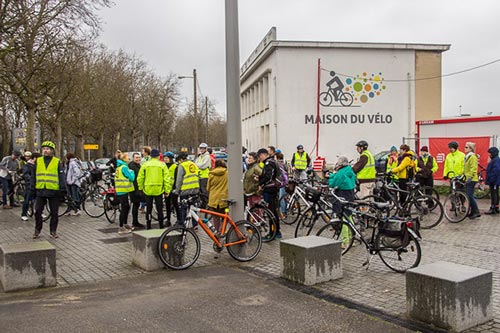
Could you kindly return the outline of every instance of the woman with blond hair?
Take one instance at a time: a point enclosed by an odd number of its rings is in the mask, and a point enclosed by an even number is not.
[[[464,151],[465,155],[464,175],[466,182],[466,194],[469,199],[471,208],[468,217],[472,220],[481,216],[479,210],[477,203],[473,195],[475,186],[478,180],[478,159],[475,153],[476,145],[472,142],[466,142]]]
[[[135,191],[134,183],[135,177],[135,173],[129,169],[128,164],[130,161],[127,153],[121,153],[119,158],[117,161],[117,167],[115,177],[115,187],[118,200],[120,204],[120,208],[119,223],[120,227],[118,233],[129,233],[132,231],[132,227],[128,225],[127,221],[129,212],[130,211],[129,194],[130,193]]]

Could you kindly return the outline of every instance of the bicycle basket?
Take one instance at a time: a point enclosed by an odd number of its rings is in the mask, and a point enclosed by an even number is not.
[[[98,169],[94,169],[90,171],[90,181],[93,183],[97,182],[101,180],[102,180],[102,176],[103,174],[102,170]]]
[[[288,181],[290,182],[285,186],[285,191],[290,194],[293,194],[295,190],[296,184],[296,183],[292,181]]]
[[[307,187],[305,191],[305,199],[313,203],[317,203],[320,199],[321,195],[321,192],[311,187]]]

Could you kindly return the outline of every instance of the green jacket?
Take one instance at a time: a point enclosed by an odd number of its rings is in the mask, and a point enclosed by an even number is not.
[[[473,181],[477,182],[478,180],[478,159],[476,154],[472,153],[471,153],[466,156],[464,171],[464,174],[466,178],[467,181]]]
[[[340,190],[351,190],[355,189],[356,183],[356,175],[353,170],[351,166],[347,165],[340,168],[337,172],[330,175],[329,182],[329,186],[333,188],[334,186]]]
[[[156,196],[160,195],[164,193],[170,193],[172,189],[172,180],[170,176],[170,173],[164,162],[160,162],[158,158],[152,158],[143,164],[140,169],[137,179],[138,189],[143,191],[145,195],[150,196]]]
[[[464,171],[464,164],[465,154],[462,152],[457,150],[453,153],[451,153],[447,154],[445,161],[443,173],[444,178],[445,177],[451,178],[453,177],[462,175]]]
[[[244,175],[243,182],[243,184],[244,194],[249,195],[253,195],[258,194],[259,190],[259,182],[255,180],[254,176],[259,176],[262,174],[262,170],[258,162],[255,162],[251,165],[249,165],[247,170]]]

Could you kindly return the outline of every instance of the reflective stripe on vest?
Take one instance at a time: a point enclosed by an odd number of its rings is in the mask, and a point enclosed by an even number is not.
[[[198,167],[193,162],[189,161],[185,161],[181,163],[181,165],[184,169],[185,173],[183,179],[181,189],[181,191],[192,189],[199,188],[199,179],[198,175],[199,171]]]
[[[294,167],[298,170],[305,170],[307,167],[307,153],[304,152],[301,157],[298,152],[296,152],[294,158]]]
[[[133,182],[131,182],[128,178],[123,175],[123,171],[122,170],[125,166],[126,165],[121,165],[117,170],[115,176],[115,186],[116,192],[125,193],[133,192],[135,190]]]
[[[36,189],[59,190],[59,178],[58,171],[59,159],[53,156],[46,169],[44,159],[45,158],[41,157],[37,159],[36,170],[36,182],[35,187]]]
[[[359,179],[374,179],[376,178],[376,174],[375,163],[373,156],[368,150],[366,150],[360,155],[365,156],[366,156],[368,160],[366,164],[363,169],[358,172],[357,177]]]

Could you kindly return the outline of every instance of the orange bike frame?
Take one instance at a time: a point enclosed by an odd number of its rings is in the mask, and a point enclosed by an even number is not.
[[[191,216],[197,221],[200,226],[205,232],[213,241],[218,247],[225,247],[239,244],[246,243],[246,238],[236,226],[236,225],[229,215],[227,208],[225,213],[221,213],[204,209],[194,207],[190,207],[190,212]],[[221,242],[214,234],[205,224],[201,218],[195,212],[199,212],[223,218],[222,231],[223,236],[226,232],[226,227],[228,223],[233,226],[233,227],[240,238],[240,240],[234,242],[222,244]]]

